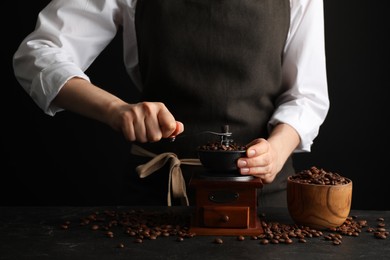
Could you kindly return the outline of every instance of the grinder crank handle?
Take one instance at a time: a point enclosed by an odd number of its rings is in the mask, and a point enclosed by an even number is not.
[[[180,136],[174,135],[174,134],[167,138],[166,138],[169,142],[173,142],[175,141],[177,137],[198,136],[196,135],[207,134],[211,134],[215,135],[220,136],[222,140],[225,140],[225,137],[229,137],[233,134],[229,131],[229,125],[225,125],[221,127],[223,132],[205,131],[200,132],[195,134],[189,135],[178,135]]]

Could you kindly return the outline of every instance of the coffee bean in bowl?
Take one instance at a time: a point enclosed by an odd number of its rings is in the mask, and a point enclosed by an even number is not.
[[[288,210],[291,217],[296,224],[301,225],[308,226],[315,229],[326,229],[339,227],[344,223],[350,213],[352,198],[352,181],[336,173],[330,172],[313,166],[310,169],[299,172],[287,178],[287,196]]]
[[[238,172],[237,164],[237,160],[241,157],[245,156],[246,152],[246,146],[237,145],[236,143],[231,143],[227,146],[217,141],[215,142],[210,142],[204,145],[199,146],[197,150],[198,156],[202,164],[207,170],[217,174],[219,173],[234,172]]]

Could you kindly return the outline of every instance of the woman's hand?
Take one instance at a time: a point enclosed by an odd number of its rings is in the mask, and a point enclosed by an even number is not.
[[[263,183],[271,183],[275,178],[277,173],[281,170],[282,166],[279,162],[277,153],[266,139],[260,138],[251,142],[248,146],[246,157],[239,159],[237,164],[239,168],[242,175],[253,175],[262,179]]]
[[[247,145],[247,157],[240,158],[237,163],[237,165],[242,175],[253,175],[262,179],[263,183],[269,183],[273,182],[279,172],[280,172],[286,161],[291,154],[298,145],[300,140],[299,136],[294,128],[293,128],[287,124],[280,124],[275,126],[270,136],[267,140],[263,138],[256,139]]]
[[[162,102],[141,102],[136,104],[131,104],[123,103],[110,110],[114,119],[111,124],[112,124],[114,128],[121,130],[125,138],[130,141],[137,141],[142,143],[149,142],[155,142],[159,141],[163,138],[173,137],[183,132],[184,131],[184,127],[182,123],[175,120],[174,117]]]
[[[122,132],[125,138],[130,141],[147,142],[155,142],[165,138],[178,135],[184,131],[184,125],[176,120],[164,104],[159,102],[142,102],[135,104],[131,104],[127,103],[121,99],[83,79],[75,77],[69,80],[63,87],[53,101],[53,105],[63,108],[100,121],[110,126],[114,129]]]

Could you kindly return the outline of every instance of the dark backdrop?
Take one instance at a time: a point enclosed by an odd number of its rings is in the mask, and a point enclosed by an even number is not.
[[[2,123],[1,130],[1,146],[0,205],[57,205],[112,204],[111,191],[115,189],[115,173],[125,174],[129,145],[120,135],[101,123],[90,120],[68,112],[63,112],[54,117],[47,116],[35,105],[15,80],[11,65],[12,56],[22,39],[33,30],[38,12],[50,0],[23,1],[6,1],[4,12],[9,12],[7,20],[2,15],[3,25],[3,54],[1,102]],[[295,155],[295,164],[298,171],[313,166],[336,172],[353,180],[353,209],[365,209],[390,210],[387,162],[388,162],[388,130],[389,109],[385,108],[387,101],[388,86],[387,59],[389,58],[388,23],[385,19],[385,1],[375,1],[370,3],[362,0],[328,0],[323,3],[325,7],[326,45],[329,90],[331,102],[331,109],[310,153]],[[121,97],[129,101],[136,97],[131,90],[131,83],[122,66],[122,58],[121,35],[118,36],[88,71],[90,76],[95,83],[107,87]]]

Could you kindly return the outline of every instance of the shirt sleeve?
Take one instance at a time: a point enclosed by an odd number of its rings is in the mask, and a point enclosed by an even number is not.
[[[298,132],[301,142],[294,152],[310,152],[313,141],[319,133],[319,129],[326,117],[330,106],[329,102],[326,70],[325,49],[323,3],[321,0],[291,0],[291,19],[290,28],[284,51],[283,66],[283,86],[285,90],[283,94],[277,99],[276,104],[277,108],[271,118],[268,125],[270,132],[277,123],[285,123],[290,125]]]
[[[24,39],[15,53],[13,60],[14,72],[17,80],[40,108],[50,116],[62,110],[50,104],[67,80],[73,77],[79,77],[90,80],[84,72],[115,36],[120,17],[116,1],[66,0],[67,1],[53,0],[39,13],[35,30]]]

